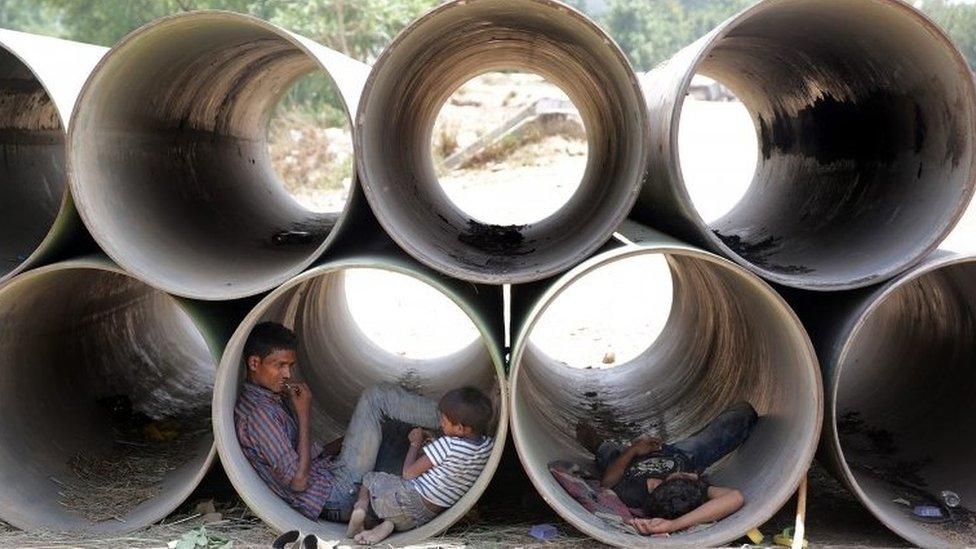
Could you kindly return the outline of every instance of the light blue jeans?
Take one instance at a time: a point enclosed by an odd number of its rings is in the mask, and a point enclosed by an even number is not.
[[[337,483],[323,513],[324,517],[330,520],[347,521],[358,495],[355,485],[361,482],[364,475],[374,470],[382,443],[384,423],[390,420],[434,430],[440,428],[440,414],[436,403],[429,399],[409,392],[397,385],[390,383],[383,383],[372,386],[361,395],[348,426],[336,464]]]

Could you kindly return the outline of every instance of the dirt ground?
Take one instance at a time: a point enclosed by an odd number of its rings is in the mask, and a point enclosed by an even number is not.
[[[540,547],[580,549],[605,546],[585,536],[556,515],[538,495],[515,460],[509,447],[497,474],[476,507],[450,529],[416,548],[485,548]],[[234,541],[233,547],[266,547],[276,535],[248,511],[219,469],[214,471],[180,509],[159,524],[127,536],[97,539],[80,539],[76,536],[28,535],[0,523],[0,547],[60,548],[75,547],[105,548],[124,547],[164,547],[189,533],[200,532],[201,525],[212,541]],[[812,547],[909,547],[906,543],[890,532],[872,516],[845,490],[816,464],[810,472],[807,511],[807,538]],[[768,522],[760,528],[769,545],[773,535],[794,524],[795,500],[791,500]],[[544,542],[529,536],[529,530],[535,524],[552,524],[560,531],[557,539]],[[195,509],[198,502],[212,500],[222,515],[218,522],[206,524]],[[729,546],[741,547],[750,543],[746,537]]]

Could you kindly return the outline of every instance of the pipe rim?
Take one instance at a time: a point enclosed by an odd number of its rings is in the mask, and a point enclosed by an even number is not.
[[[756,289],[778,304],[780,311],[790,319],[803,347],[803,351],[812,367],[807,376],[815,395],[814,409],[816,430],[807,440],[798,464],[808,464],[793,469],[786,486],[773,505],[765,504],[752,522],[754,528],[768,521],[793,496],[815,455],[822,430],[824,411],[824,393],[819,364],[813,345],[794,311],[779,294],[755,274],[720,256],[683,243],[651,244],[627,244],[626,246],[594,256],[561,277],[544,291],[526,315],[527,320],[513,341],[509,375],[510,415],[512,439],[523,468],[536,490],[549,506],[574,527],[594,539],[607,544],[622,547],[632,547],[637,540],[647,540],[642,546],[688,546],[680,540],[640,537],[594,528],[569,510],[565,509],[551,497],[546,486],[539,477],[548,475],[548,471],[540,473],[524,458],[525,450],[520,418],[522,414],[516,400],[522,363],[522,357],[533,329],[551,303],[576,281],[595,269],[618,260],[647,254],[678,255],[703,260],[738,273]],[[746,531],[712,535],[696,541],[695,546],[719,546],[744,536]]]
[[[103,56],[92,70],[80,91],[68,125],[66,140],[68,149],[67,160],[67,181],[72,197],[86,195],[78,191],[85,186],[78,175],[73,144],[76,139],[84,139],[75,131],[83,104],[89,102],[99,76],[108,64],[133,44],[170,25],[186,24],[196,19],[211,18],[243,22],[275,34],[292,45],[317,65],[320,72],[326,75],[343,106],[343,110],[355,143],[355,126],[348,102],[331,72],[297,35],[283,28],[251,15],[225,10],[208,9],[167,15],[156,19],[130,32],[120,40]],[[338,230],[349,219],[354,189],[359,183],[358,171],[354,168],[351,172],[351,183],[345,199],[345,203],[333,227],[323,241],[297,265],[257,284],[239,285],[236,290],[216,295],[212,292],[178,287],[156,277],[151,271],[128,261],[125,251],[110,244],[113,240],[95,221],[96,215],[86,203],[72,199],[74,206],[85,226],[104,252],[111,260],[142,281],[156,288],[180,297],[211,301],[240,299],[257,295],[280,286],[302,272],[317,261],[335,241]]]
[[[509,387],[504,368],[504,361],[501,350],[494,342],[491,331],[475,310],[461,295],[429,273],[378,256],[362,256],[335,260],[318,265],[302,273],[265,296],[244,318],[228,341],[218,367],[214,386],[212,410],[216,451],[227,475],[239,496],[260,519],[280,533],[294,529],[296,524],[316,525],[316,529],[307,532],[340,544],[346,536],[332,537],[320,527],[324,524],[342,528],[342,524],[319,520],[314,523],[289,506],[285,501],[278,499],[276,505],[295,520],[279,520],[282,513],[266,511],[263,501],[251,492],[264,491],[277,498],[266,486],[259,486],[253,491],[247,473],[256,475],[240,448],[236,433],[232,409],[222,410],[218,404],[232,397],[235,403],[239,393],[240,369],[239,358],[229,350],[242,346],[251,330],[270,306],[291,289],[309,280],[350,269],[377,269],[408,276],[437,290],[462,310],[475,326],[490,356],[499,393],[495,443],[488,461],[478,479],[461,499],[430,522],[413,530],[393,533],[384,543],[398,545],[417,543],[443,532],[465,515],[478,501],[497,470],[508,434],[509,426]],[[244,468],[251,469],[242,474]]]
[[[218,454],[214,433],[210,432],[211,444],[202,464],[186,486],[169,497],[160,499],[167,504],[159,506],[160,511],[150,514],[150,518],[139,522],[120,523],[114,521],[107,523],[116,527],[103,530],[107,532],[131,532],[163,520],[184,503],[197,488],[211,468]],[[0,284],[0,295],[20,284],[30,282],[33,278],[60,271],[91,270],[125,276],[146,285],[150,286],[119,267],[110,260],[96,256],[87,256],[54,263],[33,269]],[[2,520],[19,529],[29,532],[38,530],[31,520],[20,513],[17,507],[4,507]],[[179,309],[191,322],[205,340],[216,366],[219,357],[215,355],[209,339],[183,300],[178,297],[166,295],[177,305]]]
[[[8,281],[38,262],[42,257],[46,255],[54,244],[59,238],[60,226],[64,224],[64,219],[75,214],[76,210],[70,191],[70,168],[66,165],[63,180],[64,185],[60,202],[56,216],[49,225],[44,237],[29,255],[14,268],[0,276],[0,284]],[[0,47],[18,60],[41,85],[50,101],[57,107],[51,85],[40,72],[36,70],[18,50],[8,45],[0,37]],[[71,116],[66,118],[60,107],[56,109],[61,125],[61,131],[67,148],[68,134]],[[80,92],[75,102],[75,104],[80,97]]]
[[[835,370],[832,381],[825,394],[827,401],[825,405],[823,435],[828,440],[832,450],[838,459],[834,460],[840,470],[844,485],[854,493],[860,503],[883,525],[902,538],[921,547],[931,543],[936,537],[926,533],[920,528],[907,528],[901,523],[890,519],[889,515],[864,491],[850,467],[841,443],[837,426],[837,406],[840,381],[849,355],[853,348],[855,339],[870,318],[888,299],[905,285],[927,275],[952,266],[969,264],[976,268],[976,254],[954,254],[936,258],[914,266],[897,278],[889,282],[870,298],[869,303],[858,311],[855,321],[845,334],[844,343],[837,354]]]
[[[670,116],[669,149],[669,168],[672,180],[678,183],[674,187],[683,204],[687,205],[688,215],[698,231],[712,247],[720,251],[722,255],[767,280],[786,286],[815,291],[841,291],[865,287],[889,279],[922,263],[928,255],[935,251],[956,225],[966,211],[976,191],[976,153],[972,157],[968,170],[970,176],[963,197],[920,253],[905,259],[899,264],[893,264],[870,276],[848,281],[820,284],[803,283],[802,278],[792,275],[786,275],[751,262],[730,247],[713,233],[709,223],[705,221],[691,199],[680,165],[679,129],[684,98],[676,102]],[[958,69],[974,77],[962,80],[968,91],[969,102],[976,111],[976,77],[964,56],[942,29],[928,16],[904,0],[856,0],[861,2],[887,5],[902,11],[903,16],[920,22],[932,37],[940,42],[951,55]],[[693,69],[699,68],[721,41],[745,21],[756,15],[785,4],[796,4],[798,0],[761,0],[738,13],[719,25],[708,34],[708,43],[697,52],[689,66]],[[684,93],[688,91],[696,71],[690,70],[682,78],[680,88]],[[970,122],[969,134],[976,135],[976,118]],[[976,149],[976,143],[969,148]]]
[[[452,0],[440,4],[416,19],[396,35],[393,40],[378,56],[365,83],[353,124],[355,128],[353,134],[357,171],[361,169],[360,182],[366,198],[380,225],[395,243],[418,261],[439,271],[469,281],[490,284],[524,283],[541,280],[567,271],[594,253],[611,238],[614,231],[628,216],[639,196],[647,159],[646,147],[640,147],[639,158],[640,169],[632,182],[626,196],[612,216],[604,216],[605,236],[585,245],[576,245],[574,254],[565,254],[563,258],[549,267],[524,269],[514,275],[473,269],[458,262],[445,261],[414,245],[412,239],[404,237],[398,229],[398,225],[387,211],[384,202],[379,196],[384,190],[374,188],[369,180],[371,165],[365,157],[363,139],[365,120],[373,89],[380,72],[407,37],[430,20],[440,17],[444,12],[475,3],[489,3],[496,0]],[[614,40],[605,30],[579,11],[560,0],[523,0],[526,2],[557,10],[600,38],[618,63],[625,67],[629,81],[628,85],[639,99],[636,116],[642,129],[641,142],[648,143],[649,136],[648,112],[640,79],[629,60]],[[556,215],[566,207],[568,202],[544,218],[528,224],[532,225]],[[591,162],[592,150],[588,149],[587,163]],[[586,178],[585,173],[581,175],[580,188]]]

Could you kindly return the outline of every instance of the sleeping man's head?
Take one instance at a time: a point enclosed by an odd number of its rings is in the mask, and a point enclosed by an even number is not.
[[[694,510],[707,501],[708,484],[696,475],[687,473],[673,473],[649,492],[644,502],[643,510],[646,517],[661,518],[671,520],[677,518]]]

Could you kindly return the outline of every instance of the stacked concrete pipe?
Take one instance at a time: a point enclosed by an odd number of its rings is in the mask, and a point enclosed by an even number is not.
[[[320,69],[331,78],[348,112],[355,112],[368,66],[259,19],[229,12],[202,11],[159,19],[129,34],[103,58],[84,87],[69,131],[71,188],[82,218],[101,248],[123,268],[151,285],[180,296],[212,300],[240,298],[270,290],[303,271],[316,260],[333,241],[334,229],[358,214],[347,207],[340,213],[307,211],[288,195],[271,165],[267,147],[267,123],[278,100],[298,78]],[[290,233],[299,238],[279,238]]]
[[[821,361],[825,383],[826,409],[821,451],[824,462],[880,521],[906,540],[921,547],[973,546],[976,542],[970,519],[976,495],[976,476],[971,472],[976,450],[972,442],[976,427],[970,408],[976,381],[972,368],[976,349],[976,257],[940,251],[896,279],[869,289],[831,294],[795,291],[785,293],[808,328]],[[941,508],[942,519],[924,519],[913,515],[915,505],[931,505]],[[961,496],[961,509],[948,507],[940,495],[946,489]]]
[[[356,120],[356,157],[366,195],[380,223],[401,247],[424,264],[455,277],[483,283],[518,283],[543,279],[571,268],[606,242],[635,202],[649,142],[641,86],[622,52],[599,27],[579,13],[555,0],[454,0],[433,9],[402,31],[378,58],[364,88]],[[561,88],[578,108],[586,129],[589,149],[587,166],[578,189],[567,203],[550,216],[528,225],[497,226],[472,218],[450,200],[439,185],[430,151],[432,129],[441,106],[459,86],[479,74],[504,68],[535,72]]]
[[[736,15],[647,75],[645,81],[652,136],[646,180],[633,216],[641,221],[721,254],[779,284],[813,290],[840,290],[866,286],[886,280],[916,263],[937,247],[966,209],[976,181],[976,89],[969,65],[939,28],[911,6],[899,0],[764,0]],[[710,223],[701,217],[689,197],[679,165],[678,128],[684,98],[695,73],[707,74],[729,87],[751,113],[760,147],[756,174],[746,194],[728,214]]]
[[[3,373],[0,388],[0,450],[0,519],[21,529],[106,535],[123,533],[145,527],[167,516],[187,498],[208,470],[215,452],[207,418],[217,361],[236,318],[225,309],[172,297],[135,279],[101,256],[57,263],[22,273],[0,286],[0,369]],[[122,394],[130,398],[133,410],[154,419],[182,417],[179,436],[196,437],[185,442],[188,454],[175,457],[156,494],[115,519],[94,522],[61,502],[64,485],[94,482],[90,477],[80,481],[69,463],[77,454],[97,459],[117,444],[110,411],[97,401]]]
[[[90,240],[74,208],[68,189],[65,144],[68,121],[80,89],[91,70],[107,49],[91,45],[0,29],[0,140],[4,161],[1,175],[3,182],[0,200],[0,282],[31,267],[66,254],[90,247]]]
[[[345,537],[345,524],[310,520],[293,509],[266,486],[242,452],[236,434],[233,411],[244,377],[242,350],[247,337],[256,323],[269,320],[283,323],[296,331],[299,341],[299,377],[309,384],[314,398],[313,438],[326,442],[342,436],[360,394],[373,384],[385,382],[399,383],[416,392],[435,399],[448,390],[465,385],[478,386],[497,401],[497,425],[492,433],[497,443],[479,479],[459,502],[422,527],[397,534],[384,541],[396,546],[423,541],[454,524],[475,504],[497,468],[508,430],[508,397],[504,373],[501,287],[475,285],[447,278],[417,263],[388,242],[359,247],[352,253],[318,264],[269,294],[250,312],[229,341],[214,385],[213,428],[222,465],[241,497],[259,517],[279,531],[296,529],[338,542]],[[454,302],[473,322],[480,336],[472,344],[445,356],[427,359],[405,358],[379,346],[363,333],[350,312],[344,288],[345,273],[360,269],[374,269],[409,276],[432,287]],[[416,317],[422,322],[423,310]]]
[[[816,356],[804,329],[786,302],[761,279],[730,261],[634,223],[626,223],[621,232],[627,244],[596,254],[539,292],[520,295],[520,286],[513,287],[513,315],[521,318],[511,357],[512,435],[523,465],[540,494],[565,520],[597,540],[622,547],[679,546],[701,547],[728,544],[769,519],[791,497],[813,458],[819,436],[822,413],[822,389]],[[643,432],[657,433],[672,442],[695,431],[738,399],[750,401],[762,417],[754,432],[737,451],[708,472],[713,483],[738,488],[745,497],[745,506],[736,513],[704,529],[657,539],[616,530],[581,506],[554,480],[546,465],[557,459],[591,464],[593,457],[574,438],[578,422],[588,422],[606,437],[635,436]],[[630,258],[655,254],[666,258],[673,280],[673,306],[664,330],[648,349],[632,360],[609,369],[572,369],[545,354],[533,341],[533,330],[555,300],[579,279],[604,266]]]

